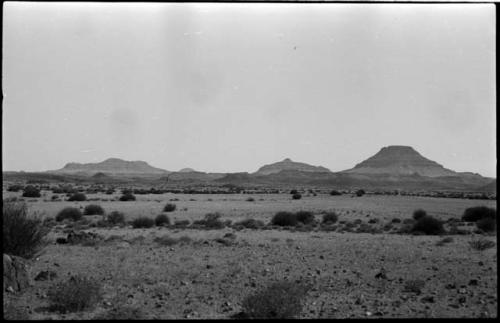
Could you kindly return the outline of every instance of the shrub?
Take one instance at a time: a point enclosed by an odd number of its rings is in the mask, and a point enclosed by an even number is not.
[[[243,312],[248,318],[267,319],[289,319],[294,318],[301,313],[305,297],[309,287],[297,283],[284,281],[272,284],[262,291],[256,293],[245,298],[242,303]]]
[[[82,192],[78,192],[73,194],[69,197],[68,201],[86,201],[86,197],[85,194],[81,193]]]
[[[185,227],[189,225],[190,224],[189,220],[178,220],[174,222],[174,225],[180,227]]]
[[[174,238],[172,238],[166,235],[163,235],[165,236],[155,238],[154,241],[155,242],[161,245],[166,246],[171,246],[176,244],[179,243],[179,240]]]
[[[12,185],[10,185],[7,189],[7,191],[16,192],[17,192],[23,189],[23,186],[22,185],[14,184]]]
[[[401,220],[398,218],[394,218],[390,221],[393,223],[401,223]]]
[[[75,221],[77,221],[81,219],[83,215],[79,208],[72,207],[67,207],[63,209],[56,215],[56,221],[60,222],[61,221],[68,219]]]
[[[447,237],[445,238],[444,238],[436,243],[436,246],[442,246],[447,243],[450,243],[454,241],[452,237]]]
[[[29,217],[27,213],[27,207],[25,203],[11,202],[4,200],[3,203],[3,252],[9,254],[29,259],[37,255],[48,244],[46,237],[50,230],[39,217]]]
[[[479,220],[486,218],[496,219],[496,209],[487,207],[485,206],[477,206],[479,207],[475,207],[467,208],[464,213],[462,217],[463,222],[464,221],[471,222],[476,222]]]
[[[133,228],[149,228],[154,226],[156,221],[148,217],[142,216],[143,217],[139,217],[133,220],[132,223]]]
[[[413,214],[412,218],[415,220],[418,220],[423,217],[427,215],[426,211],[422,209],[418,209],[414,211]]]
[[[216,212],[217,213],[210,213],[206,214],[203,220],[198,220],[193,222],[193,224],[198,225],[202,225],[206,227],[206,228],[219,229],[224,227],[226,225],[220,219],[221,215],[220,214]]]
[[[309,224],[314,222],[314,216],[312,212],[306,211],[298,211],[296,214],[297,221],[302,223],[305,224]]]
[[[330,193],[330,195],[335,196],[342,195],[342,193],[336,190],[332,190]]]
[[[291,212],[283,211],[279,211],[281,212],[276,213],[272,219],[271,222],[272,225],[285,226],[296,226],[298,222],[296,214]]]
[[[326,212],[328,213],[324,213],[322,219],[322,223],[328,223],[333,224],[337,222],[338,220],[338,215],[334,212]]]
[[[432,217],[432,216],[427,215],[420,218],[416,221],[411,230],[412,233],[421,232],[428,235],[435,235],[442,234],[444,231],[443,227],[443,223],[439,220]]]
[[[356,196],[357,196],[359,197],[364,195],[365,193],[366,192],[362,189],[360,189],[355,192]]]
[[[478,220],[476,223],[477,228],[485,232],[495,232],[496,230],[496,219],[492,218],[485,218]]]
[[[59,311],[64,313],[69,312],[76,312],[91,308],[99,302],[102,298],[102,291],[101,286],[98,281],[82,276],[77,275],[71,277],[66,281],[53,286],[49,291],[47,295],[51,305],[51,309]]]
[[[135,201],[136,199],[136,197],[130,192],[126,192],[118,199],[121,201]]]
[[[412,292],[417,294],[421,294],[421,292],[425,285],[425,281],[421,280],[409,280],[405,282],[405,283],[403,291],[406,292]]]
[[[263,227],[265,225],[263,221],[252,219],[246,219],[244,220],[243,220],[234,224],[234,226],[241,226],[245,228],[256,229]]]
[[[171,203],[167,203],[169,204],[166,204],[163,210],[165,212],[172,212],[176,209],[176,205]]]
[[[252,197],[250,197],[245,200],[249,202],[253,202],[256,200]]]
[[[155,222],[156,226],[170,225],[170,220],[168,216],[164,214],[160,214],[155,218]]]
[[[85,206],[83,214],[86,215],[104,215],[105,212],[103,208],[99,205],[94,204],[90,204],[90,205]]]
[[[480,251],[484,251],[484,250],[492,248],[496,245],[495,242],[485,239],[480,238],[482,239],[472,240],[469,243],[469,244],[472,249]]]
[[[22,195],[24,197],[31,197],[36,198],[41,197],[41,194],[39,189],[31,185],[29,185],[25,187]]]
[[[290,195],[291,193],[293,195],[298,193],[299,192],[295,189],[294,189],[290,191]]]
[[[108,222],[115,225],[117,224],[121,224],[125,223],[125,217],[123,213],[116,211],[114,211],[107,215],[106,220]]]
[[[292,195],[292,199],[297,200],[301,199],[302,195],[299,193],[294,194]]]

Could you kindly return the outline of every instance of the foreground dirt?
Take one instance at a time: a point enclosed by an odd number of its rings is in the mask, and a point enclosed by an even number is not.
[[[293,232],[282,230],[249,230],[235,231],[229,228],[218,230],[176,230],[164,228],[138,229],[106,229],[94,228],[89,230],[110,239],[93,246],[51,244],[43,255],[31,263],[32,276],[43,270],[54,270],[58,276],[52,281],[35,281],[33,287],[23,294],[15,297],[4,293],[16,306],[25,310],[31,319],[91,319],[113,307],[129,306],[141,309],[145,318],[158,319],[198,318],[207,319],[228,318],[241,311],[241,302],[246,296],[264,288],[272,282],[284,280],[308,282],[312,285],[299,318],[434,317],[497,317],[497,247],[480,252],[469,247],[470,236],[453,236],[453,241],[441,246],[435,244],[443,237],[329,232]],[[102,283],[105,298],[92,310],[68,314],[49,312],[46,294],[51,286],[76,274],[87,275]],[[157,244],[153,239],[164,236],[175,238],[186,236],[192,241],[168,246]],[[420,294],[404,291],[406,283],[411,280],[423,280],[425,284]],[[233,232],[236,238],[226,245],[215,240]],[[65,235],[59,231],[51,233],[51,239]],[[487,238],[496,242],[495,236]]]

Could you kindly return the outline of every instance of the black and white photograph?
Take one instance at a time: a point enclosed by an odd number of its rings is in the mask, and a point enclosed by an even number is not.
[[[125,320],[498,318],[497,240],[496,9],[495,3],[379,2],[60,2],[4,1],[2,23],[2,132],[3,318],[9,320]]]

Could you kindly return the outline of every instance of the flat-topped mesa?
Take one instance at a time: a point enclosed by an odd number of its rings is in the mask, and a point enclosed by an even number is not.
[[[93,174],[97,173],[114,174],[163,174],[168,173],[168,171],[150,166],[149,164],[143,161],[128,161],[117,158],[110,158],[98,163],[67,163],[62,169],[54,171],[58,173],[84,173]]]
[[[353,169],[343,171],[349,173],[372,174],[416,175],[431,177],[448,176],[457,176],[457,173],[444,167],[436,162],[428,159],[424,157],[410,146],[389,146],[383,148],[375,155],[358,164]]]
[[[305,163],[295,162],[289,158],[285,158],[283,161],[274,163],[262,166],[258,171],[253,174],[256,175],[267,175],[282,172],[280,171],[288,170],[306,172],[330,172],[330,170],[324,167],[320,166],[313,166]]]

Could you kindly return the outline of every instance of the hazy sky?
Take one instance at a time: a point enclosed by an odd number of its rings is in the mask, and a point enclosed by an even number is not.
[[[495,5],[366,4],[218,4],[14,3],[4,3],[3,32],[3,169],[33,171],[58,169],[68,162],[98,162],[110,157],[146,161],[153,166],[175,171],[185,167],[214,172],[256,171],[262,165],[289,158],[338,171],[350,168],[388,145],[410,145],[426,157],[456,171],[471,171],[496,178]]]

